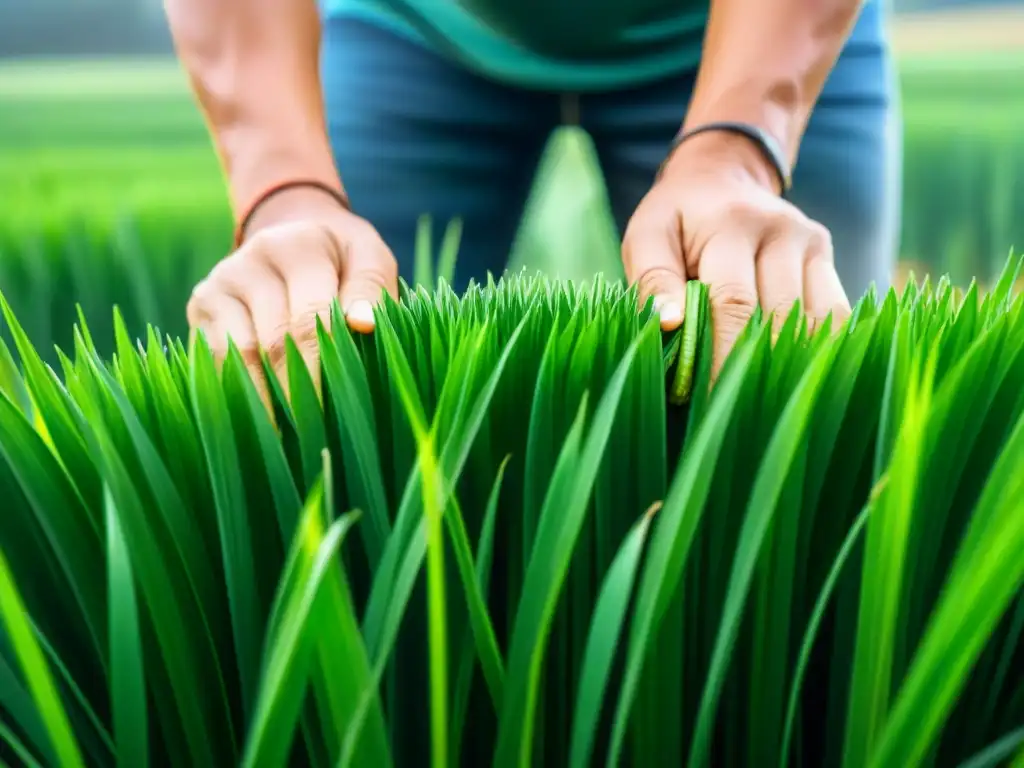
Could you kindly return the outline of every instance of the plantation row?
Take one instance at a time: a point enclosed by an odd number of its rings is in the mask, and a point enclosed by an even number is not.
[[[240,353],[231,351],[220,373],[201,336],[188,348],[151,330],[137,343],[118,320],[112,360],[97,352],[95,330],[81,326],[56,372],[47,369],[6,302],[3,309],[16,349],[0,346],[0,480],[5,504],[0,536],[0,762],[30,766],[476,766],[891,766],[1024,766],[1024,299],[1012,294],[1022,261],[1012,260],[990,294],[955,290],[948,279],[860,300],[848,324],[811,335],[796,312],[773,341],[770,324],[755,316],[712,390],[707,290],[692,283],[683,330],[663,338],[649,306],[637,313],[635,293],[598,279],[589,289],[518,276],[456,295],[409,290],[379,308],[373,336],[350,335],[335,307],[333,335],[319,328],[320,364],[313,378],[294,343],[279,378],[264,362],[272,414],[261,401]],[[684,405],[667,404],[666,391],[691,394]]]

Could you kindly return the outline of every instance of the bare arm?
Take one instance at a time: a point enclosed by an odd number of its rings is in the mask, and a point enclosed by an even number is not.
[[[226,174],[236,216],[245,211],[268,187],[291,178],[314,179],[341,189],[327,137],[318,69],[320,26],[315,0],[164,0],[177,52],[186,70],[209,127]],[[305,200],[302,195],[288,194],[286,205],[332,204],[327,196],[310,189]],[[265,207],[282,204],[274,200]]]
[[[864,0],[712,0],[700,71],[686,119],[686,129],[712,121],[730,120],[756,124],[774,136],[785,150],[791,164],[795,164],[801,138],[826,79],[854,25]],[[759,150],[741,137],[711,133],[701,141],[727,143],[730,153],[740,153],[745,165],[766,184],[778,185]]]
[[[780,180],[768,158],[746,137],[722,131],[708,131],[684,140],[670,155],[657,182],[635,211],[623,239],[623,261],[628,279],[639,284],[641,298],[653,297],[664,330],[676,329],[683,321],[687,279],[698,279],[709,286],[715,340],[712,369],[715,376],[759,304],[779,325],[799,299],[814,328],[831,314],[836,327],[850,314],[849,303],[835,270],[830,232],[778,195]],[[688,131],[715,121],[754,124],[776,138],[793,166],[806,125],[827,77],[855,23],[863,0],[713,0],[697,81],[682,129]]]

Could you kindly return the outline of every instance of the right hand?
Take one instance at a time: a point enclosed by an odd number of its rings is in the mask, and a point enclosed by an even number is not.
[[[283,386],[288,386],[283,369],[286,334],[291,334],[316,380],[319,369],[316,324],[317,317],[330,329],[330,304],[337,298],[351,330],[368,334],[374,327],[373,307],[385,290],[395,297],[397,290],[397,266],[393,255],[373,226],[316,189],[295,189],[279,193],[265,202],[250,222],[243,245],[215,266],[208,276],[195,287],[186,310],[191,329],[203,331],[219,364],[227,353],[229,336],[237,346],[264,401],[268,402],[259,349],[265,350]]]

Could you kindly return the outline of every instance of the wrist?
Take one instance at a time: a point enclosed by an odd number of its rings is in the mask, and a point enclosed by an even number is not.
[[[236,244],[240,243],[261,229],[291,222],[329,219],[350,211],[347,200],[340,188],[318,186],[319,182],[309,184],[302,178],[293,186],[271,187],[265,195],[256,199],[255,204],[238,224]]]
[[[292,181],[303,180],[314,182],[343,193],[343,188],[326,136],[314,134],[296,135],[292,132],[269,135],[254,131],[237,132],[235,136],[222,141],[225,170],[228,177],[233,209],[237,221],[246,216],[257,202],[276,186]],[[293,198],[315,200],[323,199],[330,205],[330,194],[311,188],[297,188],[279,192],[259,205],[258,215],[262,219],[265,206],[277,211]],[[286,136],[288,141],[282,141],[280,136]]]
[[[723,172],[736,179],[754,183],[778,195],[785,191],[783,181],[775,164],[760,146],[748,136],[724,130],[708,130],[688,137],[676,146],[664,163],[662,174],[668,176],[682,169],[709,169],[719,173]]]

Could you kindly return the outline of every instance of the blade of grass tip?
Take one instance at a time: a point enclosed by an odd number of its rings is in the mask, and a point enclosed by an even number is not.
[[[148,727],[148,707],[137,600],[132,567],[114,501],[107,488],[104,495],[107,526],[108,550],[109,611],[111,675],[110,686],[117,760],[117,764],[126,768],[144,768],[149,764]]]
[[[633,589],[635,578],[652,518],[660,506],[660,502],[656,502],[632,529],[619,549],[605,577],[597,599],[583,656],[573,724],[569,764],[574,768],[586,768],[591,765],[591,753],[608,681]]]
[[[289,467],[282,443],[277,437],[266,408],[237,349],[232,347],[222,368],[222,375],[226,387],[230,383],[234,392],[241,393],[240,397],[247,408],[247,414],[260,448],[260,461],[264,465],[268,484],[273,500],[280,531],[284,542],[288,541],[296,528],[298,515],[302,507],[302,501]]]
[[[292,581],[282,582],[290,589],[279,595],[283,608],[276,636],[270,644],[242,764],[250,768],[257,766],[286,765],[308,681],[309,666],[316,634],[314,606],[318,601],[325,578],[336,562],[339,546],[359,515],[342,516],[325,531],[322,516],[322,486],[317,486],[306,505],[294,545],[299,553],[301,576]]]
[[[542,508],[535,542],[526,571],[522,593],[526,597],[517,608],[509,651],[508,680],[500,718],[495,763],[498,767],[529,766],[533,747],[534,719],[545,647],[557,604],[568,572],[569,564],[585,519],[594,485],[614,422],[617,410],[638,349],[646,334],[658,332],[658,324],[652,319],[626,349],[595,410],[588,435],[580,446],[587,401],[584,394],[576,419],[560,455]]]
[[[463,230],[463,223],[461,218],[454,218],[447,225],[441,244],[438,260],[436,277],[439,283],[443,282],[450,285],[454,279],[456,268],[456,263]]]
[[[34,406],[35,426],[72,475],[82,497],[90,504],[100,502],[102,493],[98,474],[71,413],[71,405],[56,376],[44,363],[8,304],[0,292],[0,307],[13,337],[25,374],[25,381]]]
[[[68,717],[28,618],[26,610],[15,585],[5,557],[0,551],[0,615],[5,625],[28,686],[50,739],[55,754],[62,768],[85,768],[85,764],[70,725]]]
[[[150,434],[154,433],[155,423],[152,412],[145,368],[126,327],[123,315],[115,308],[114,315],[115,347],[117,352],[117,374],[125,394],[131,402],[139,418],[145,425]],[[101,359],[89,349],[89,341],[83,341],[87,351],[97,359]]]
[[[467,711],[475,659],[474,649],[480,654],[478,634],[475,628],[471,626],[466,628],[456,681],[452,707],[452,736],[450,742],[451,757],[454,765],[459,765],[462,732],[467,718]],[[480,594],[486,595],[489,585],[493,550],[494,532],[504,475],[510,459],[510,454],[502,462],[498,469],[485,509],[477,550],[475,569],[475,577]],[[495,698],[491,692],[496,712],[500,705],[501,697]],[[501,681],[503,687],[503,667]]]
[[[434,286],[434,272],[432,234],[432,221],[429,215],[424,214],[420,216],[417,222],[417,229],[414,250],[413,288],[420,285]]]
[[[351,505],[364,511],[366,517],[362,531],[371,567],[375,568],[378,564],[391,528],[377,438],[373,405],[369,382],[363,362],[336,300],[332,308],[332,330],[330,336],[321,320],[317,319],[317,333],[321,356],[324,398],[330,398],[334,409],[342,455],[332,457],[337,461],[340,457]]]
[[[180,489],[188,509],[194,511],[208,508],[211,496],[207,479],[199,469],[205,464],[192,412],[187,405],[187,394],[183,395],[176,383],[162,343],[153,332],[148,338],[147,352],[148,382],[159,405],[156,411],[158,426],[158,438],[163,445],[176,447],[166,455],[167,470],[173,475],[175,484]],[[198,534],[204,543],[213,543],[216,539],[216,524],[211,514],[207,514],[199,526]]]
[[[28,419],[33,419],[33,408],[31,398],[20,369],[16,363],[10,350],[0,337],[0,391],[6,393],[13,403],[15,403]]]
[[[77,319],[77,324],[87,348],[91,354],[100,357],[96,346],[88,325],[81,303],[76,302],[75,308],[75,312]],[[114,311],[117,315],[121,315],[119,309],[114,306]]]
[[[997,768],[997,766],[1005,765],[1014,753],[1024,745],[1024,725],[1007,734],[972,757],[960,764],[959,768]],[[1024,748],[1018,754],[1012,768],[1018,768],[1018,765],[1024,765]]]
[[[822,620],[844,567],[855,547],[871,512],[873,502],[864,508],[853,524],[844,540],[822,587],[813,609],[799,650],[786,711],[779,766],[789,765],[790,746],[804,677]]]
[[[738,539],[721,619],[698,712],[688,765],[701,766],[706,764],[719,697],[723,686],[759,555],[795,457],[803,441],[822,381],[833,359],[831,348],[825,348],[809,365],[785,407],[770,440],[750,493],[747,509]]]
[[[104,658],[105,633],[102,628],[103,618],[104,588],[102,576],[92,565],[102,559],[101,533],[92,527],[92,519],[86,506],[58,460],[14,404],[4,395],[0,393],[0,455],[28,501],[36,522],[64,579],[69,593],[57,597],[53,602],[69,610],[76,606],[89,632],[91,643],[99,658]],[[8,519],[9,530],[16,528]],[[63,620],[70,620],[66,613]]]
[[[273,425],[278,439],[281,443],[298,490],[303,497],[310,492],[316,480],[315,463],[307,476],[307,468],[303,461],[302,435],[299,430],[290,400],[289,384],[286,378],[286,372],[279,376],[273,365],[265,349],[261,354],[262,369],[267,388]],[[322,414],[319,419],[321,432],[325,429]]]
[[[732,357],[734,362],[724,370],[716,386],[716,395],[711,401],[674,476],[654,527],[641,579],[632,621],[625,667],[614,719],[608,762],[612,767],[619,764],[631,710],[638,691],[644,664],[668,605],[678,586],[699,526],[720,454],[735,408],[751,363],[756,344],[749,341],[737,347]]]
[[[288,398],[294,418],[303,470],[303,482],[305,488],[311,488],[321,469],[320,460],[321,452],[327,444],[323,410],[311,373],[301,352],[291,336],[285,338],[286,368],[288,387]]]
[[[97,389],[104,392],[121,416],[125,432],[136,455],[146,483],[152,491],[157,506],[173,542],[184,564],[188,582],[199,604],[203,604],[216,590],[215,583],[219,580],[208,560],[210,551],[195,524],[195,519],[184,500],[180,495],[174,481],[129,399],[98,358],[87,358],[84,364],[95,378]],[[180,452],[188,446],[198,450],[198,444],[186,443],[177,447]],[[105,498],[109,493],[109,488],[105,488]]]

